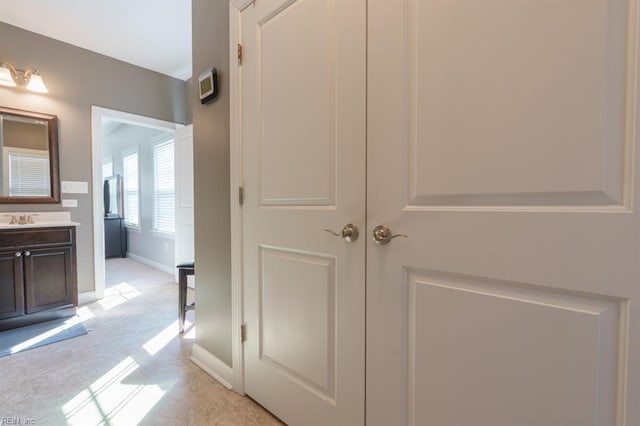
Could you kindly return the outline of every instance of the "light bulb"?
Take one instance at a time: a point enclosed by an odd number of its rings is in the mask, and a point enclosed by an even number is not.
[[[45,85],[42,78],[39,74],[35,73],[31,75],[29,82],[26,87],[29,90],[34,92],[43,93],[48,93],[48,90]]]
[[[16,87],[16,84],[12,77],[10,69],[5,66],[4,64],[0,64],[0,85],[12,87]]]

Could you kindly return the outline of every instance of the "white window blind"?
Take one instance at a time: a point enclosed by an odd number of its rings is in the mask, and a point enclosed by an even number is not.
[[[123,156],[123,183],[125,196],[124,197],[124,209],[125,223],[129,225],[139,226],[140,222],[139,215],[139,183],[138,160],[138,152],[133,152]]]
[[[171,139],[170,141],[159,143],[154,146],[154,230],[169,233],[175,233],[175,207],[174,162],[174,143]]]
[[[50,196],[50,185],[49,164],[48,151],[43,154],[33,153],[9,152],[8,156],[9,162],[9,195],[18,197],[39,196]]]

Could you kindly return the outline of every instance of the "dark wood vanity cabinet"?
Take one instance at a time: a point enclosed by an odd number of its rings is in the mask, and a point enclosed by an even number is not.
[[[21,228],[0,231],[0,330],[4,330],[43,321],[74,315],[77,304],[77,292],[75,234],[75,227],[56,227],[54,228]]]

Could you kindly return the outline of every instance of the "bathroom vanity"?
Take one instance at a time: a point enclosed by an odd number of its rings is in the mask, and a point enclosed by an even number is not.
[[[49,320],[75,315],[78,300],[76,254],[76,223],[71,222],[64,212],[55,212],[60,214],[39,213],[33,223],[12,223],[0,222],[0,331]],[[18,218],[22,214],[11,214]]]

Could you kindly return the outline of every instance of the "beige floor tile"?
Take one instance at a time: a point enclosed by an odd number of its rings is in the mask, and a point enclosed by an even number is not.
[[[177,287],[171,275],[127,259],[111,259],[107,261],[109,295],[106,300],[82,306],[82,312],[90,317],[83,322],[88,331],[87,335],[6,357],[0,360],[0,415],[35,419],[37,425],[130,425],[134,424],[171,426],[176,425],[268,425],[282,424],[252,400],[229,391],[190,361],[194,340],[177,334]],[[187,320],[194,323],[193,311],[187,313]]]

